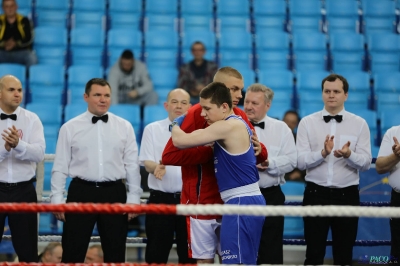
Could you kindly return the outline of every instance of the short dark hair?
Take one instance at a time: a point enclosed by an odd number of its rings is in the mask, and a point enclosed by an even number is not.
[[[104,86],[108,86],[110,89],[111,91],[111,87],[110,85],[105,79],[101,78],[92,78],[86,83],[85,90],[85,94],[88,95],[90,94],[91,89],[92,85],[96,84],[97,85]]]
[[[298,121],[300,121],[300,117],[297,111],[293,110],[290,110],[286,111],[283,117],[283,119],[287,116],[285,115],[292,114],[296,116]]]
[[[224,103],[227,103],[230,109],[232,108],[232,99],[230,91],[226,86],[224,83],[218,82],[213,82],[211,83],[201,90],[199,96],[204,99],[211,99],[210,103],[215,104],[219,107]]]
[[[121,58],[126,59],[134,59],[134,55],[132,51],[127,49],[128,50],[124,50],[121,55]]]
[[[333,82],[338,79],[342,81],[343,85],[344,94],[345,93],[349,92],[348,91],[349,86],[347,80],[343,76],[336,74],[331,74],[329,75],[323,79],[321,85],[323,91],[323,86],[325,82],[325,81],[332,82]]]
[[[194,45],[202,45],[203,49],[206,50],[206,48],[204,44],[205,43],[203,43],[200,41],[196,41],[191,45],[191,49],[193,49]]]

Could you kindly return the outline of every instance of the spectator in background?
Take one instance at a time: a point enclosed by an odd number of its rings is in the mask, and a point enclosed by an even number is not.
[[[298,111],[290,110],[284,114],[283,120],[288,126],[291,130],[295,139],[296,139],[296,133],[298,125],[300,121],[300,118],[298,113],[296,112]]]
[[[48,244],[43,251],[39,256],[39,262],[42,263],[60,263],[62,258],[62,248],[61,243],[57,242],[52,242]]]
[[[293,133],[294,139],[296,142],[296,133],[298,125],[300,121],[299,113],[298,115],[297,111],[291,110],[290,110],[284,114],[283,121],[286,123]],[[304,182],[306,171],[304,170],[302,171],[297,168],[296,168],[291,171],[285,174],[285,180],[288,181],[299,181]]]
[[[104,263],[104,258],[103,251],[101,245],[93,245],[89,247],[85,258],[85,263]]]
[[[194,59],[188,63],[183,65],[180,69],[178,80],[178,87],[185,89],[189,93],[191,97],[191,103],[194,104],[199,102],[199,94],[202,89],[207,85],[213,81],[213,78],[218,69],[217,65],[214,62],[204,59],[206,48],[202,42],[197,41],[192,44],[191,51]]]
[[[0,15],[0,63],[15,63],[29,66],[37,63],[36,53],[32,51],[33,35],[33,27],[29,19],[20,14],[17,13],[17,4],[15,0],[2,0],[2,8],[5,13]]]
[[[144,106],[157,104],[158,99],[158,95],[153,89],[153,85],[148,73],[147,69],[144,63],[134,58],[133,52],[129,50],[125,50],[117,62],[113,65],[108,76],[108,81],[112,89],[111,103],[114,104],[129,103]]]
[[[244,103],[244,110],[248,118],[251,122],[259,139],[266,147],[268,151],[267,166],[257,165],[259,173],[260,179],[258,183],[260,190],[266,201],[267,205],[284,205],[285,200],[285,196],[282,191],[280,185],[285,183],[284,174],[293,170],[297,163],[297,152],[294,139],[288,126],[282,121],[272,118],[267,115],[272,103],[274,92],[269,88],[261,84],[256,83],[247,88]],[[284,216],[278,216],[276,217],[267,217],[264,222],[258,255],[257,264],[283,264],[283,246]]]
[[[169,126],[175,118],[186,113],[190,106],[190,96],[184,89],[174,89],[168,93],[167,101],[163,104],[168,116],[162,120],[154,122],[146,126],[144,130],[141,145],[139,160],[149,174],[148,177],[148,184],[150,191],[149,204],[170,204],[175,205],[180,203],[182,186],[182,180],[181,167],[177,166],[165,166],[160,163],[163,150],[171,135],[169,130]],[[193,264],[197,261],[188,258],[188,246],[186,226],[186,217],[179,215],[168,215],[146,214],[146,233],[147,237],[146,256],[146,263],[161,263],[166,264],[173,244],[175,235],[177,247],[177,252],[180,264]],[[156,171],[160,171],[159,176],[155,176]]]

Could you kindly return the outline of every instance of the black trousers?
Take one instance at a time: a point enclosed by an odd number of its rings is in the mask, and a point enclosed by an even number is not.
[[[188,237],[186,227],[186,217],[178,215],[160,215],[146,214],[146,228],[147,242],[145,259],[147,263],[161,263],[166,264],[168,261],[169,254],[172,247],[175,235],[177,247],[177,252],[180,264],[195,264],[197,261],[188,257]],[[150,192],[149,204],[168,204],[175,205],[180,203],[180,193],[166,193],[154,190]]]
[[[392,255],[391,261],[395,261],[399,262],[400,260],[400,218],[390,218],[391,239],[391,257]],[[400,193],[396,192],[397,191],[392,190],[391,195],[391,201],[390,206],[396,207],[400,207]]]
[[[11,232],[13,246],[18,256],[20,262],[38,262],[38,217],[36,213],[0,213],[0,225],[1,235],[3,235],[6,216],[8,216],[8,222]],[[37,203],[37,196],[33,182],[28,182],[20,185],[9,187],[0,186],[0,203]]]
[[[104,262],[125,262],[126,242],[128,226],[127,214],[85,214],[65,213],[66,221],[63,226],[62,243],[63,252],[62,259],[62,263],[77,263],[84,262],[85,256],[87,251],[94,226],[96,222],[101,240],[101,243],[104,255]],[[82,183],[78,180],[74,178],[71,182],[68,192],[67,203],[73,202],[88,203],[126,203],[126,186],[121,182],[116,182],[112,186],[97,187],[93,185]]]
[[[257,264],[283,264],[283,242],[284,220],[284,216],[271,216],[265,218],[258,254]],[[274,186],[266,188],[260,188],[261,192],[264,197],[266,201],[266,206],[273,205],[284,205],[285,200],[285,196],[282,191],[280,186]]]
[[[304,232],[306,244],[306,258],[304,264],[309,265],[318,265],[323,264],[326,250],[326,242],[329,230],[330,228],[332,232],[332,245],[334,265],[352,265],[352,259],[353,246],[356,239],[358,227],[358,217],[304,217]],[[331,188],[320,186],[311,182],[307,182],[304,194],[303,203],[304,206],[311,205],[332,205],[359,206],[360,202],[359,195],[358,186],[351,186],[343,188]]]

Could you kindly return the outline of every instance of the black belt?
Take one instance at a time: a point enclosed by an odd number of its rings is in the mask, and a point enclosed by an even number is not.
[[[306,182],[306,186],[311,189],[314,188],[318,189],[323,192],[355,192],[357,191],[358,193],[358,185],[354,185],[346,187],[341,188],[327,187],[318,185],[312,182]]]
[[[14,187],[23,185],[30,184],[34,182],[36,182],[36,178],[33,178],[27,181],[25,181],[14,183],[10,183],[0,182],[0,187]]]
[[[150,189],[150,195],[159,196],[171,197],[176,198],[180,198],[181,194],[181,192],[178,192],[170,193],[157,190],[154,190]]]
[[[115,181],[111,181],[97,182],[84,180],[77,177],[76,177],[74,178],[73,178],[72,182],[78,183],[90,186],[99,187],[107,187],[116,185],[123,182],[122,181],[121,179]]]
[[[273,186],[264,188],[260,188],[260,191],[263,192],[272,192],[276,190],[280,190],[280,185],[276,185],[278,186]]]

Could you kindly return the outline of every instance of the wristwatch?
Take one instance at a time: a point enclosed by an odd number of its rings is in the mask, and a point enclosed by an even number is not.
[[[177,121],[173,121],[169,126],[169,130],[171,133],[173,126],[178,125],[179,127],[179,123]]]

